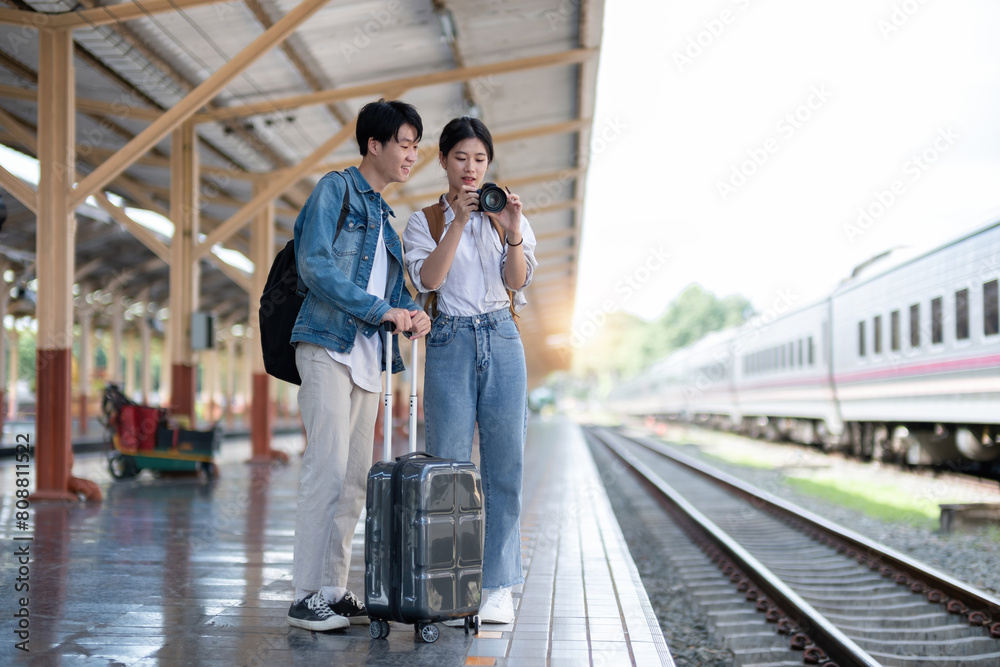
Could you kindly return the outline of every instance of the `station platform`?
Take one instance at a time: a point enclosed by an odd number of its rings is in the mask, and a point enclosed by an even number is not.
[[[248,466],[249,441],[227,440],[219,456],[220,478],[211,483],[196,477],[153,477],[146,471],[133,480],[113,481],[101,454],[78,455],[75,473],[98,482],[105,496],[101,504],[33,503],[28,531],[17,525],[14,462],[5,460],[0,467],[0,533],[4,541],[0,570],[4,591],[0,629],[0,664],[125,666],[402,665],[674,665],[580,428],[564,418],[529,421],[523,490],[522,548],[525,583],[514,589],[516,621],[508,625],[484,625],[476,636],[440,624],[440,639],[431,645],[416,639],[411,625],[394,624],[388,639],[371,640],[367,625],[354,625],[343,631],[316,633],[287,626],[286,615],[290,603],[294,515],[302,436],[275,437],[274,446],[293,455],[289,465]],[[349,589],[363,593],[363,521],[355,534]],[[28,565],[19,564],[14,552],[29,549]],[[401,436],[393,446],[398,454],[407,447]],[[15,592],[19,576],[31,589]],[[29,653],[16,648],[24,640]]]

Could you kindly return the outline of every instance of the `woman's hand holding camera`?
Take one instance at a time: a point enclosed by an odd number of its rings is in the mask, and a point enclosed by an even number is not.
[[[522,210],[522,204],[518,196],[508,190],[507,203],[505,207],[498,213],[486,212],[489,216],[497,221],[506,233],[508,245],[519,246],[522,240],[520,229]]]
[[[467,185],[463,185],[463,192],[455,196],[454,200],[449,203],[455,215],[453,222],[462,225],[469,221],[471,213],[479,209],[479,192],[475,187]]]

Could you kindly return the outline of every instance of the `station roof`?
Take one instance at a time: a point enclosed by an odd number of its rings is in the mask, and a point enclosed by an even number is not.
[[[556,342],[567,337],[572,317],[604,0],[446,0],[402,1],[328,0],[283,43],[257,57],[196,112],[201,181],[200,232],[209,234],[253,199],[254,188],[308,158],[318,157],[315,166],[275,201],[276,250],[290,238],[295,216],[321,174],[360,162],[352,125],[360,106],[378,97],[399,98],[416,105],[425,123],[420,162],[407,183],[384,193],[397,216],[392,225],[401,232],[410,213],[434,201],[448,187],[437,161],[437,136],[448,119],[465,114],[481,117],[495,136],[496,156],[487,178],[518,192],[537,237],[539,266],[520,323],[533,382],[569,361]],[[74,26],[78,175],[83,178],[220,69],[246,58],[245,48],[303,0],[146,0],[140,3],[97,0],[0,0],[0,143],[35,156],[39,56],[37,30],[26,25]],[[166,306],[169,283],[168,266],[119,209],[91,200],[77,210],[76,277],[82,299],[109,303],[109,293]],[[169,133],[103,189],[131,207],[153,210],[169,217],[171,139]],[[249,296],[249,273],[210,254],[202,263],[200,310],[213,311],[224,326],[256,319],[257,295]],[[10,213],[0,232],[0,250],[22,281],[33,277],[35,216],[11,194],[10,181],[0,178],[0,189]],[[249,255],[249,228],[245,224],[219,246]],[[339,132],[344,139],[320,157],[313,154]],[[169,246],[169,228],[157,237]]]

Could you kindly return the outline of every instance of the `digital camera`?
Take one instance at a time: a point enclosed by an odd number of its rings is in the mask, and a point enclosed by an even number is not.
[[[494,183],[487,182],[477,191],[480,195],[478,211],[492,213],[498,213],[506,207],[507,203],[507,196],[503,189]]]

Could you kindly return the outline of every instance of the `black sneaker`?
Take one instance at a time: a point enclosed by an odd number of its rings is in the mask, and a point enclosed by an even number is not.
[[[346,619],[352,624],[363,624],[367,625],[370,622],[365,605],[357,598],[353,592],[348,591],[342,599],[336,603],[329,605],[330,609],[336,614]]]
[[[325,631],[343,629],[349,626],[349,621],[341,615],[335,614],[318,591],[306,597],[297,603],[293,603],[289,610],[287,618],[290,625],[313,631]]]

